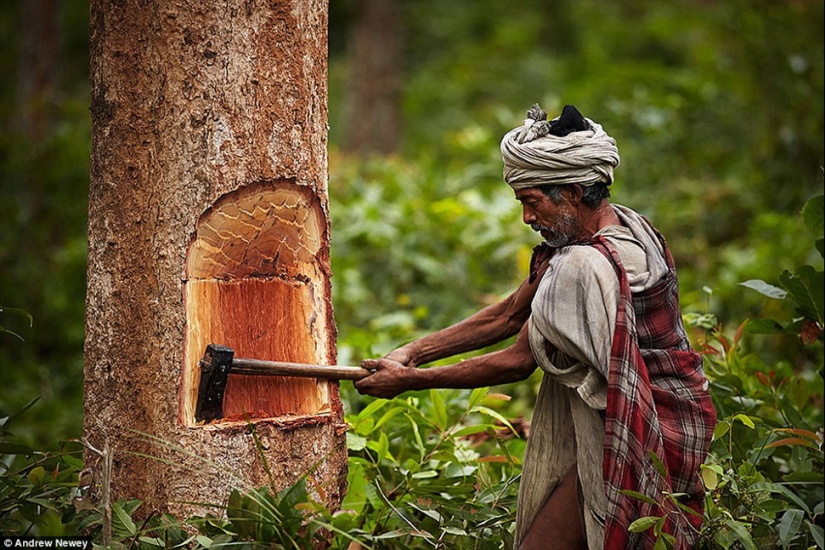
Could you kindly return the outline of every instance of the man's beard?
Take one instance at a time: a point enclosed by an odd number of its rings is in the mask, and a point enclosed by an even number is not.
[[[561,214],[552,228],[541,225],[537,223],[531,224],[531,228],[535,231],[540,233],[544,231],[545,242],[550,246],[554,248],[558,248],[569,245],[577,240],[578,230],[578,225],[574,216],[568,212]]]

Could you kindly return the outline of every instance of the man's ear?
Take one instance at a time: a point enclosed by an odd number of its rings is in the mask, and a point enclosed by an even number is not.
[[[572,184],[564,186],[564,190],[566,194],[568,199],[573,206],[578,207],[581,203],[583,192],[581,185],[577,184]]]

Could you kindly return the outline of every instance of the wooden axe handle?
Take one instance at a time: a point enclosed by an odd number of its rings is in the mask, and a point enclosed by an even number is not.
[[[231,364],[231,374],[307,377],[344,380],[359,380],[371,374],[369,370],[360,367],[346,366],[326,366],[298,363],[238,358],[234,358]]]

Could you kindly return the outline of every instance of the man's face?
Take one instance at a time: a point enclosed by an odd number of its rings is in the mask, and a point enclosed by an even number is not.
[[[569,201],[568,193],[563,193],[561,202],[557,204],[538,188],[528,188],[515,191],[517,200],[521,201],[523,212],[523,222],[541,234],[547,244],[553,247],[560,247],[565,246],[575,241],[579,235],[580,229],[574,205]]]

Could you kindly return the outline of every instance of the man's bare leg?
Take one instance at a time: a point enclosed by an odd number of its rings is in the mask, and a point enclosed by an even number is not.
[[[582,524],[578,492],[577,470],[575,464],[567,473],[553,492],[548,498],[536,516],[518,550],[587,550],[587,545]]]

